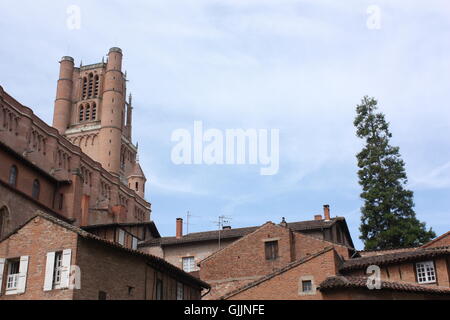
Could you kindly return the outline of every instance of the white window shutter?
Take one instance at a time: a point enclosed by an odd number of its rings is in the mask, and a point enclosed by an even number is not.
[[[0,258],[0,293],[1,295],[2,283],[4,270],[5,262],[6,260],[4,258]]]
[[[22,256],[21,258],[20,256],[19,274],[17,291],[17,295],[25,292],[27,276],[29,257],[27,256]]]
[[[44,285],[44,291],[51,291],[53,288],[54,265],[55,261],[55,252],[48,252],[47,255]]]
[[[69,286],[70,275],[71,259],[71,249],[65,249],[67,250],[63,250],[62,260],[61,275],[61,288],[68,288]]]

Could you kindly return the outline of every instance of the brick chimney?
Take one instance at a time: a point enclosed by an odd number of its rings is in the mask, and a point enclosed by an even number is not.
[[[320,215],[315,215],[314,217],[316,221],[322,220],[322,218],[323,220],[322,215],[318,214]]]
[[[330,206],[328,205],[324,205],[324,217],[325,221],[327,221],[331,220],[330,213]]]
[[[181,218],[177,218],[176,221],[176,238],[178,239],[182,237],[183,235],[183,219]]]

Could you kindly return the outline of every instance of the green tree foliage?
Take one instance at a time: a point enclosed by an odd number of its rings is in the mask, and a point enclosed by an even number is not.
[[[384,249],[401,247],[416,246],[427,242],[436,236],[431,228],[427,232],[425,224],[417,219],[414,209],[413,192],[406,189],[407,179],[404,162],[401,158],[398,147],[394,147],[390,145],[391,134],[383,113],[377,112],[377,100],[365,96],[356,110],[357,114],[354,123],[357,130],[357,136],[365,141],[365,145],[361,152],[357,154],[359,182],[363,190],[361,197],[364,201],[364,205],[361,209],[362,213],[360,230],[361,234],[360,238],[364,241],[366,250]]]

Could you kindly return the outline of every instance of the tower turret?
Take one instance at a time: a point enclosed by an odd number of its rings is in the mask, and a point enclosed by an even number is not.
[[[99,132],[100,161],[104,166],[106,170],[119,175],[121,166],[120,161],[120,157],[122,142],[122,132],[124,123],[125,89],[125,80],[122,71],[122,49],[114,47],[110,49],[104,79],[101,124],[100,134]]]
[[[74,59],[68,56],[64,56],[60,62],[60,71],[59,78],[57,86],[57,90],[55,103],[53,121],[53,126],[58,130],[60,134],[64,134],[70,123],[70,119],[72,103],[73,78],[74,66]]]
[[[128,177],[129,188],[134,190],[140,197],[144,198],[145,196],[145,186],[146,180],[147,180],[139,163],[139,161],[137,157],[133,170],[129,176]]]

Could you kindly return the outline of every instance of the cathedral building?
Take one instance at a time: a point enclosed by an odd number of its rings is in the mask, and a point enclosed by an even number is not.
[[[138,251],[138,243],[161,237],[151,217],[151,204],[144,199],[146,178],[138,160],[137,147],[132,141],[132,102],[131,95],[126,99],[126,74],[122,72],[122,52],[120,48],[111,48],[106,62],[76,67],[72,57],[63,57],[60,62],[60,74],[57,86],[54,110],[53,126],[48,125],[33,113],[32,109],[19,103],[0,86],[0,299],[200,299],[200,292],[209,285],[155,256]]]

